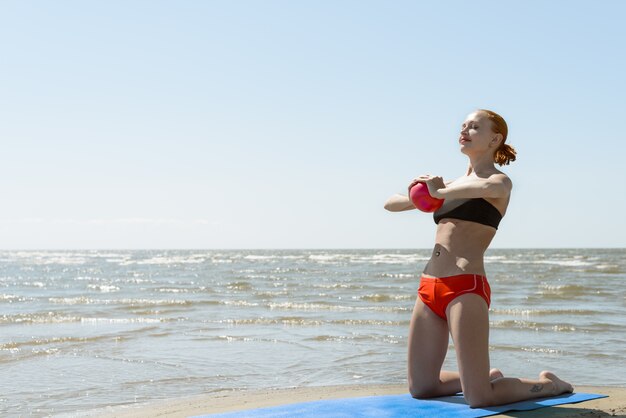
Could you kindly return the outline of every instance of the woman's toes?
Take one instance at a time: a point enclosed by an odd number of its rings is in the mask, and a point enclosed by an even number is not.
[[[539,376],[540,380],[548,379],[554,386],[554,395],[559,395],[565,393],[569,393],[573,392],[573,386],[567,382],[564,381],[557,377],[554,373],[547,371],[542,371]]]

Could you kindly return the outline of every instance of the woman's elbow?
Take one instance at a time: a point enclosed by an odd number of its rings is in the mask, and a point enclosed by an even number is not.
[[[393,203],[396,203],[391,199],[390,199],[386,201],[384,205],[384,209],[391,212],[395,212],[398,211],[397,206],[398,205]]]
[[[401,204],[397,202],[390,202],[392,203],[387,202],[384,206],[384,209],[391,212],[398,212],[405,211],[415,208],[411,205]]]
[[[399,195],[401,194],[396,194],[387,199],[384,205],[384,209],[385,209],[391,212],[398,212],[408,210],[413,208],[412,203],[407,196]]]

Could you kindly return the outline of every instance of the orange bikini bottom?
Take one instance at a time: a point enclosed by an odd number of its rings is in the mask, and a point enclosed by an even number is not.
[[[422,274],[418,291],[419,298],[436,314],[443,319],[447,321],[446,310],[447,306],[457,297],[464,294],[471,293],[477,294],[483,298],[489,308],[490,304],[491,289],[486,277],[481,275],[469,274],[464,274],[439,278],[426,277]]]

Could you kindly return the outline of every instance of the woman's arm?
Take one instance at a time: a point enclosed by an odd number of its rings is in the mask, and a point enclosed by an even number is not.
[[[512,182],[505,174],[494,174],[484,179],[478,178],[466,181],[459,182],[448,187],[443,182],[440,178],[434,177],[426,181],[430,193],[433,197],[441,199],[474,198],[488,197],[491,198],[503,198],[508,196],[512,188]]]
[[[389,211],[396,212],[416,209],[414,205],[408,196],[403,195],[399,194],[395,194],[388,199],[385,203],[384,208]],[[414,179],[408,187],[408,191],[410,194],[410,189],[416,184],[418,183],[417,179]],[[453,182],[454,181],[445,182],[444,187]]]
[[[403,211],[415,209],[414,205],[411,201],[408,196],[403,195],[399,194],[396,194],[392,196],[385,202],[384,207],[387,211],[396,212]]]

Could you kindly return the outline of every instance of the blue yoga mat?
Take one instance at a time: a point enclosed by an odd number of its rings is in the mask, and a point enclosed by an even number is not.
[[[518,410],[523,411],[564,404],[575,403],[607,397],[607,395],[580,393],[572,393],[559,396],[525,401],[493,407],[471,409],[460,395],[424,400],[417,400],[408,395],[396,395],[363,397],[309,402],[235,412],[197,416],[196,418],[206,417],[217,418],[278,418],[283,417],[316,418],[322,417],[345,418],[365,417],[369,418],[434,417],[446,418],[461,417],[482,417],[494,415],[509,411]]]

